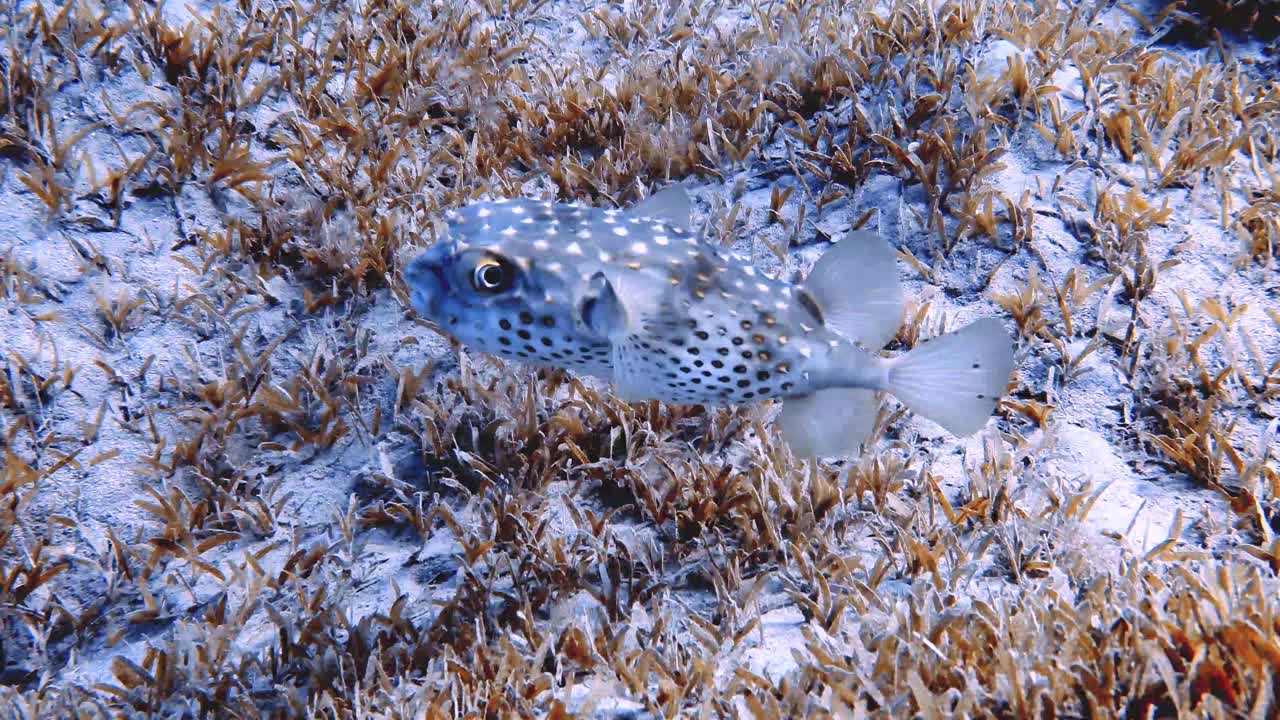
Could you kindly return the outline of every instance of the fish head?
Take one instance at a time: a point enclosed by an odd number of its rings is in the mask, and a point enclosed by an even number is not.
[[[577,301],[590,269],[563,256],[563,234],[571,224],[566,221],[566,211],[560,206],[532,201],[476,203],[454,212],[448,219],[448,235],[412,259],[402,271],[412,309],[460,342],[474,349],[508,358],[578,368],[607,350],[607,341],[592,334],[581,322]]]

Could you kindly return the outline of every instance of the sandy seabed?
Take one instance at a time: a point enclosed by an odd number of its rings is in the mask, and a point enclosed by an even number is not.
[[[1280,274],[1280,93],[1274,44],[1249,33],[1215,36],[1153,6],[972,0],[713,2],[179,2],[5,2],[0,9],[0,336],[6,341],[0,371],[0,702],[4,717],[1275,717],[1280,711],[1280,462]],[[771,404],[714,409],[616,401],[602,384],[467,353],[412,316],[398,269],[439,234],[441,212],[477,198],[524,195],[623,207],[676,180],[690,187],[701,232],[752,257],[760,270],[797,280],[850,225],[876,229],[898,248],[910,305],[889,354],[983,316],[1000,316],[1020,340],[1009,394],[983,433],[959,440],[885,399],[873,448],[851,461],[797,462],[770,428]]]

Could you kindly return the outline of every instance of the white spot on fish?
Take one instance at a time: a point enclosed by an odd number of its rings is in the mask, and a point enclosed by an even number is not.
[[[754,277],[755,271],[752,266],[749,265],[743,268],[743,273],[749,277]]]
[[[664,235],[658,235],[654,237],[654,241],[657,245],[662,246],[667,246],[669,243],[669,238]]]
[[[565,252],[570,255],[581,256],[583,253],[581,246],[577,242],[573,242],[565,248]]]
[[[486,207],[480,207],[477,212],[477,217],[482,218],[488,217],[492,212]]]
[[[626,228],[622,227],[616,227],[613,231],[615,235],[620,236],[618,237],[623,237],[627,236],[628,232]]]
[[[608,252],[604,251],[599,251],[598,256],[600,262],[609,262],[612,260],[612,256]]]
[[[778,301],[775,303],[775,307],[780,310],[786,309],[788,304],[784,301]]]
[[[648,250],[647,246],[642,242],[636,242],[631,245],[629,249],[634,254],[640,255],[647,254]]]
[[[522,225],[523,224],[529,224],[533,223],[533,219],[528,217],[526,217],[521,220]]]
[[[617,222],[612,215],[606,214],[602,221],[606,224],[613,224]]]
[[[517,215],[521,215],[524,213],[524,209],[521,205],[516,205],[511,208],[510,213]]]
[[[505,236],[511,236],[516,235],[517,231],[513,226],[509,226],[500,232]]]
[[[533,242],[532,244],[534,248],[539,251],[545,251],[549,249],[549,244],[546,240],[540,239]]]
[[[577,237],[584,239],[591,239],[591,231],[584,229],[577,233]]]
[[[563,269],[563,265],[558,262],[552,262],[545,266],[547,270],[553,273],[560,273]]]
[[[763,293],[767,293],[770,289],[768,285],[764,283],[757,283],[755,287],[759,291]]]

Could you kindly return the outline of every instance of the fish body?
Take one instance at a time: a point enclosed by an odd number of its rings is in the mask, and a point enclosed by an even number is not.
[[[700,240],[688,227],[688,198],[675,188],[626,211],[524,199],[477,202],[448,215],[448,237],[412,260],[403,272],[413,309],[467,346],[512,360],[562,368],[611,381],[620,399],[715,405],[785,399],[779,422],[791,447],[804,455],[841,455],[857,447],[874,424],[877,391],[888,390],[958,434],[970,434],[986,423],[1013,367],[1009,334],[997,320],[981,321],[939,341],[942,352],[921,348],[891,360],[872,354],[897,333],[902,304],[893,249],[871,233],[852,232],[822,257],[804,284],[796,285],[757,272],[747,258]]]

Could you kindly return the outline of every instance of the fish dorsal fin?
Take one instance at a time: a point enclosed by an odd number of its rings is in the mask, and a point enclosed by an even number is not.
[[[692,221],[692,201],[686,189],[681,185],[673,185],[656,192],[627,209],[626,214],[631,217],[658,219],[674,228],[689,229]]]
[[[896,334],[900,326],[902,310],[902,296],[895,253],[892,247],[876,233],[862,230],[850,230],[841,241],[831,246],[817,262],[803,285],[817,303],[826,327],[874,351],[883,348]]]

